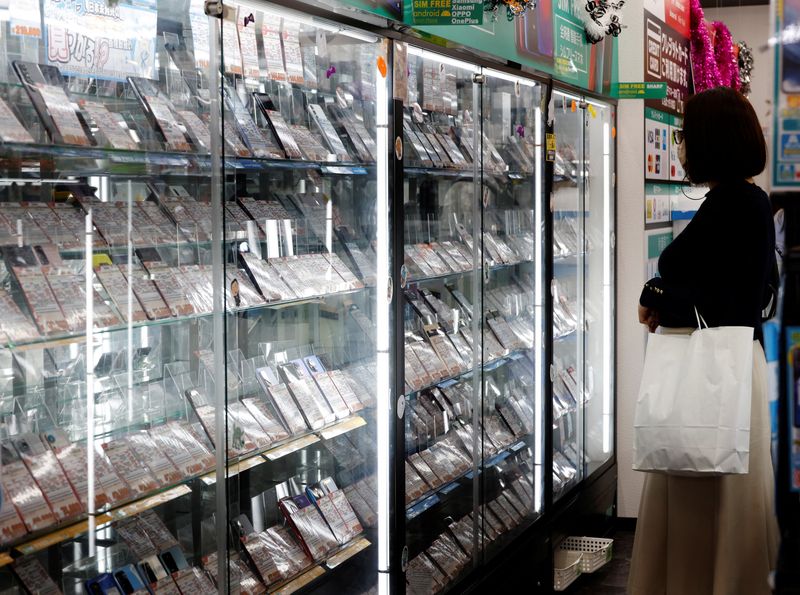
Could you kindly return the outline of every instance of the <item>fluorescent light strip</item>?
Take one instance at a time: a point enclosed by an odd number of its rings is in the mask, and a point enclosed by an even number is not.
[[[458,68],[473,72],[478,70],[478,66],[474,64],[462,61],[440,54],[419,48],[410,44],[408,47],[408,54],[420,57],[424,59],[442,63]]]
[[[613,359],[612,330],[611,275],[612,255],[611,188],[610,127],[608,122],[604,122],[603,127],[603,229],[604,233],[603,256],[603,318],[604,322],[603,333],[603,453],[610,453],[611,447],[611,405],[612,393],[611,364]]]
[[[525,78],[501,71],[490,69],[484,69],[483,72],[487,76],[512,82],[516,83],[518,82],[522,85],[530,87],[534,87],[538,85],[538,82],[527,78]]]
[[[542,116],[540,108],[535,108],[535,174],[534,233],[536,240],[536,268],[534,294],[536,315],[534,319],[535,333],[535,343],[539,354],[543,353],[543,346],[544,331],[543,327],[544,309],[544,266],[543,233],[544,226],[543,213],[545,202],[543,195],[542,174]],[[542,438],[544,434],[543,410],[545,373],[543,361],[538,361],[534,389],[535,432],[540,439],[534,450],[534,460],[537,467],[543,464],[543,447]],[[540,510],[541,494],[539,494],[539,503],[536,510]],[[540,488],[537,483],[536,489]]]
[[[377,373],[375,390],[377,405],[376,415],[377,435],[378,559],[378,573],[385,573],[389,571],[390,509],[390,480],[388,454],[390,451],[390,364],[389,360],[390,340],[390,307],[388,288],[390,283],[389,242],[389,210],[388,159],[384,158],[389,154],[388,123],[388,95],[387,82],[376,66],[377,93],[376,110],[378,156],[384,157],[377,160],[376,253],[377,258],[376,287],[376,369]]]
[[[86,356],[85,365],[86,391],[87,405],[86,410],[87,432],[87,486],[88,538],[88,552],[90,557],[96,555],[95,510],[95,410],[94,379],[94,320],[93,303],[94,299],[93,284],[93,225],[92,220],[93,210],[90,206],[85,217],[85,314]]]
[[[554,91],[555,95],[561,96],[561,97],[575,100],[576,101],[582,101],[582,98],[576,95],[571,94],[563,91]]]

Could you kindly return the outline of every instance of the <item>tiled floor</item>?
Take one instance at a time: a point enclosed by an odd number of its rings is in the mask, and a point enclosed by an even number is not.
[[[613,559],[606,565],[594,573],[582,575],[566,592],[572,595],[625,595],[632,551],[634,534],[629,531],[618,531],[614,536]]]

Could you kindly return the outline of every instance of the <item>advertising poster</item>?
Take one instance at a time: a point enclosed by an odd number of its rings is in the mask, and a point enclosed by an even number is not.
[[[774,116],[772,162],[772,184],[774,188],[795,188],[800,186],[800,42],[796,41],[789,43],[779,42],[775,52]],[[800,0],[786,0],[773,4],[777,5],[776,24],[776,37],[783,30],[791,30],[800,25]]]
[[[645,71],[644,76],[645,82],[658,82],[662,81],[667,83],[667,95],[664,99],[646,100],[647,106],[676,115],[681,115],[692,86],[690,58],[690,47],[688,27],[688,0],[683,5],[674,0],[663,9],[673,16],[666,22],[662,16],[645,11],[644,16]],[[686,24],[683,29],[673,28],[683,22],[675,17],[679,9],[685,9]]]
[[[645,219],[645,224],[664,223],[671,221],[672,197],[672,186],[664,184],[656,184],[648,183],[645,187],[646,204]]]
[[[125,80],[128,76],[156,78],[156,40],[157,12],[154,0],[139,0],[136,4],[110,3],[106,0],[44,0],[43,11],[46,45],[46,60],[48,64],[58,67],[64,75],[87,76],[110,80]]]
[[[646,278],[650,279],[658,275],[658,260],[662,252],[673,241],[673,233],[671,229],[665,229],[663,230],[651,230],[645,232],[646,270]]]
[[[786,352],[787,356],[786,369],[786,394],[789,425],[789,448],[790,486],[792,491],[800,493],[800,327],[788,326],[785,330],[786,334]]]
[[[647,83],[665,83],[667,87],[666,97],[656,99],[645,99],[645,173],[646,185],[644,210],[645,220],[645,254],[647,279],[657,275],[658,258],[663,250],[673,239],[686,222],[675,222],[676,202],[682,204],[685,174],[678,158],[678,146],[674,140],[674,133],[682,127],[682,115],[692,87],[689,32],[689,0],[643,0],[644,12],[644,65],[643,80]]]
[[[645,140],[646,180],[669,180],[670,168],[669,164],[670,150],[670,118],[668,114],[649,108],[645,108]]]

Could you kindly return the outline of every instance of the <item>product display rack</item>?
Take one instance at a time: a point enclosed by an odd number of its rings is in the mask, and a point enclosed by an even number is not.
[[[554,123],[556,146],[553,168],[552,238],[553,270],[552,292],[553,296],[553,359],[551,367],[553,432],[553,498],[558,500],[570,493],[575,486],[614,460],[614,380],[613,376],[614,326],[614,224],[614,139],[616,135],[614,105],[557,89],[553,91]]]
[[[573,366],[586,397],[576,411],[577,475],[587,477],[610,460],[613,378],[609,376],[613,330],[613,227],[613,153],[608,134],[614,108],[597,101],[580,140],[586,155],[603,146],[601,170],[581,154],[553,174],[553,187],[577,187],[575,208],[547,213],[546,140],[549,82],[427,48],[266,2],[226,3],[219,18],[205,14],[202,2],[123,1],[116,16],[152,31],[136,43],[139,60],[87,68],[53,59],[55,40],[3,37],[0,70],[0,296],[5,310],[0,325],[0,591],[165,593],[442,592],[462,589],[521,538],[545,527],[559,453],[549,453],[549,353],[560,359],[558,343],[579,342]],[[571,329],[557,290],[547,292],[551,266],[578,313]],[[563,250],[563,236],[575,230],[575,251]],[[574,285],[558,276],[564,266],[576,271]]]

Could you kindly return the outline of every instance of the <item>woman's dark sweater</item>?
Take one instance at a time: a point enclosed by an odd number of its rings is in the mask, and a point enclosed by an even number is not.
[[[657,310],[663,327],[697,327],[694,306],[709,326],[749,326],[754,328],[754,337],[762,342],[761,311],[768,305],[771,294],[769,283],[775,283],[775,235],[770,203],[766,194],[756,185],[743,181],[721,183],[708,193],[706,199],[688,225],[663,252],[659,259],[659,276],[646,283],[640,298],[641,305]]]

